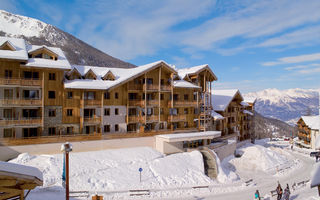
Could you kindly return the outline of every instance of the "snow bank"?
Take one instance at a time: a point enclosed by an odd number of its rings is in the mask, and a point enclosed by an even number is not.
[[[229,157],[225,158],[222,163],[219,158],[215,152],[213,151],[211,151],[215,154],[216,158],[216,161],[218,169],[218,173],[217,180],[221,183],[232,183],[240,179],[239,178],[239,177],[235,172],[231,171],[229,167],[228,168]]]
[[[259,145],[255,145],[249,144],[244,147],[240,149],[244,152],[243,153],[242,157],[233,159],[229,162],[235,165],[237,169],[252,170],[257,171],[261,171],[273,173],[281,168],[285,165],[289,164],[290,162],[289,158],[285,155],[281,153],[276,151],[272,148],[267,148],[263,146]]]
[[[71,191],[114,191],[145,188],[147,189],[173,187],[194,186],[213,183],[211,179],[204,174],[204,167],[201,153],[197,151],[187,153],[183,153],[166,156],[148,147],[142,147],[140,148],[122,149],[75,153],[70,153],[70,187]],[[47,192],[53,190],[55,191],[61,189],[62,159],[62,154],[49,156],[47,155],[32,156],[28,154],[21,154],[19,157],[11,161],[13,163],[19,163],[37,168],[43,173],[44,183],[42,190],[47,189]],[[143,170],[140,184],[139,170],[140,166]]]

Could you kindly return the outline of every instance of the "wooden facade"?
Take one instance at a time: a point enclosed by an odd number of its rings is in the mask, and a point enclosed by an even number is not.
[[[304,144],[310,146],[311,138],[311,128],[306,124],[302,118],[300,118],[297,123],[298,133],[298,137],[301,142],[302,140]]]

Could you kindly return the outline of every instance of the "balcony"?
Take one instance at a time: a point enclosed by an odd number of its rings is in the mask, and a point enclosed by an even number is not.
[[[91,100],[85,99],[84,101],[84,105],[87,106],[100,106],[101,104],[101,100],[93,100],[95,99]]]
[[[147,100],[147,106],[158,106],[159,104],[159,100]]]
[[[37,86],[41,87],[42,85],[42,81],[37,79],[6,79],[0,78],[0,85],[11,85],[28,86]]]
[[[145,101],[143,100],[139,100],[133,99],[135,100],[129,100],[129,106],[138,106],[143,107],[145,105]]]
[[[159,85],[151,84],[143,84],[143,90],[145,90],[158,91],[159,89]]]
[[[169,85],[161,85],[161,91],[171,91],[171,86]]]
[[[170,122],[173,122],[186,121],[186,115],[171,115],[168,117],[168,121]]]
[[[42,100],[40,99],[0,99],[0,106],[9,106],[7,107],[14,106],[41,106],[42,104]]]
[[[175,101],[174,99],[173,103],[173,107],[194,107],[198,106],[198,103],[195,101]],[[168,101],[168,107],[171,107],[171,101]]]
[[[18,119],[4,119],[0,120],[0,126],[7,126],[24,125],[41,125],[42,123],[42,119],[40,118],[22,118]]]
[[[85,116],[84,118],[84,122],[88,124],[99,124],[101,122],[101,118],[96,116]]]
[[[140,84],[128,84],[128,90],[135,91],[139,90],[137,91],[139,91],[143,89],[142,85]]]
[[[154,122],[159,121],[159,116],[157,115],[152,115],[148,116],[147,114],[147,122]]]
[[[132,115],[134,116],[128,116],[128,120],[127,123],[138,123],[143,121],[144,119],[144,117],[142,116],[138,116]]]

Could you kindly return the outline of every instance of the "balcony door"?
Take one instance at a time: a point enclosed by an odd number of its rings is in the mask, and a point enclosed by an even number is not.
[[[13,89],[4,89],[4,99],[13,99]]]
[[[37,118],[38,116],[38,110],[36,109],[23,109],[22,115],[23,113],[23,118],[27,118],[28,119],[33,118]]]
[[[13,109],[4,109],[3,112],[3,118],[6,119],[13,119]]]

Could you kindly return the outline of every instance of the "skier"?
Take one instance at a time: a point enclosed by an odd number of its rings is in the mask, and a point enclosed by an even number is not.
[[[287,186],[284,191],[284,195],[283,196],[284,200],[289,200],[290,195],[290,191],[288,183]]]
[[[253,199],[257,200],[260,200],[260,195],[258,190],[256,190],[255,194],[255,198]]]
[[[278,185],[276,189],[277,195],[277,200],[281,200],[283,191],[279,182],[278,181]]]

